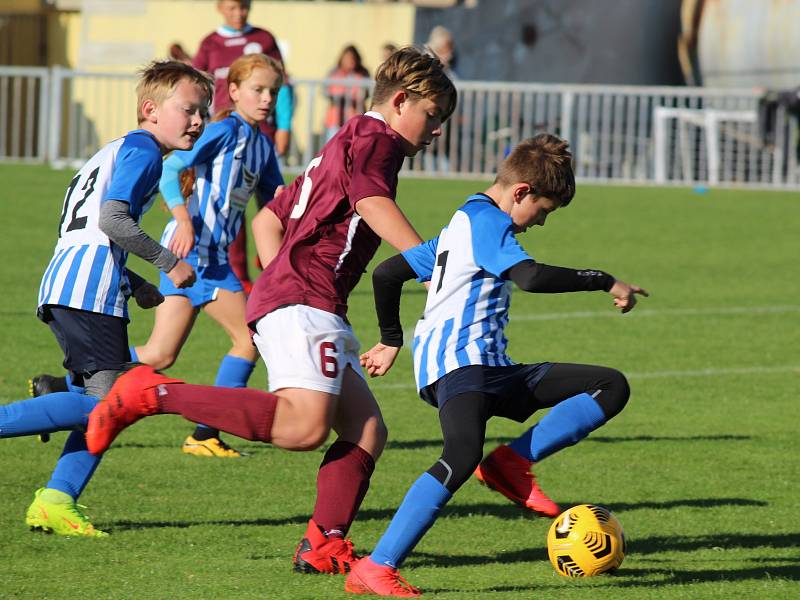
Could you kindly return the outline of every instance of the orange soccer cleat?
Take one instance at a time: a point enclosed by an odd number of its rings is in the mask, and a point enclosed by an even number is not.
[[[143,417],[155,414],[158,410],[157,394],[159,386],[166,384],[184,383],[180,380],[166,377],[147,365],[136,365],[119,376],[106,396],[90,413],[86,433],[87,446],[90,453],[97,455],[105,452],[120,432]]]
[[[475,475],[479,481],[488,487],[500,493],[515,503],[543,516],[552,517],[558,516],[561,512],[559,508],[541,489],[537,484],[535,477],[531,470],[533,462],[519,455],[506,445],[500,445],[485,458],[476,469]]]
[[[312,518],[309,522],[305,535],[295,551],[293,571],[300,573],[313,574],[317,573],[334,574],[347,574],[360,558],[354,551],[352,541],[338,536],[327,536]]]
[[[409,584],[399,573],[398,569],[375,563],[368,557],[364,557],[356,564],[348,575],[345,584],[345,591],[357,594],[371,594],[380,596],[401,597],[417,597],[422,595],[421,590]]]

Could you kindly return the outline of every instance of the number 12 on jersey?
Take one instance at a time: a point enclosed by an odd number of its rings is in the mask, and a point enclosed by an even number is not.
[[[73,178],[68,188],[59,225],[58,238],[62,237],[63,234],[71,231],[83,229],[87,226],[88,216],[79,216],[79,212],[89,197],[94,192],[94,188],[99,172],[99,167],[92,171],[81,189],[85,193],[73,204],[69,223],[64,230],[64,224],[70,209],[70,203],[72,199],[73,193],[79,182],[80,174]]]

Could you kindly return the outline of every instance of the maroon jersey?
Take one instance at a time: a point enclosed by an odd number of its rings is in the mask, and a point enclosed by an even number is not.
[[[227,76],[229,67],[236,59],[245,54],[263,53],[282,62],[281,53],[272,34],[265,30],[248,25],[243,31],[233,31],[221,27],[204,38],[193,60],[193,66],[212,75],[214,79],[215,89],[212,107],[214,112],[230,107],[232,103],[228,93]]]
[[[263,316],[279,307],[291,304],[302,304],[346,317],[348,295],[356,285],[380,243],[380,237],[357,215],[357,203],[365,197],[380,196],[395,199],[398,173],[404,160],[400,136],[383,121],[376,112],[351,118],[311,161],[303,175],[297,178],[287,189],[268,205],[284,225],[284,238],[277,255],[259,277],[247,302],[247,321],[253,326]]]

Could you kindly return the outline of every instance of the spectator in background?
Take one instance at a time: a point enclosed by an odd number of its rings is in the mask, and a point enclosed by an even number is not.
[[[398,49],[396,45],[390,42],[386,42],[381,48],[381,64],[386,60]]]
[[[443,134],[432,146],[426,149],[422,156],[425,171],[449,172],[453,167],[457,168],[458,158],[458,143],[454,152],[451,148],[451,143],[461,141],[460,131],[463,121],[459,115],[454,114],[448,126],[444,129]],[[429,38],[425,46],[437,56],[444,66],[445,73],[454,82],[461,78],[455,70],[457,56],[453,36],[447,28],[439,25],[434,27],[429,34]]]
[[[329,100],[329,106],[325,117],[326,141],[330,140],[344,123],[352,117],[365,111],[366,103],[369,92],[367,88],[359,85],[347,85],[344,80],[342,83],[333,83],[327,87],[326,93]],[[369,73],[362,63],[362,58],[356,47],[348,44],[342,51],[335,68],[328,73],[327,79],[365,79],[370,77]]]
[[[282,63],[282,57],[275,38],[269,31],[250,25],[248,19],[251,4],[251,0],[217,0],[217,10],[223,17],[223,25],[203,39],[192,61],[193,66],[212,75],[215,85],[212,113],[233,106],[228,93],[227,75],[230,66],[236,59],[245,54],[262,53]],[[245,292],[249,293],[253,285],[248,273],[246,227],[242,227],[236,239],[229,247],[229,263],[232,269],[241,282]],[[274,142],[276,137],[275,123],[263,123],[260,129]]]
[[[449,78],[453,80],[460,78],[456,69],[457,55],[454,40],[451,32],[446,28],[442,26],[435,26],[431,31],[426,46],[433,51],[444,65]]]

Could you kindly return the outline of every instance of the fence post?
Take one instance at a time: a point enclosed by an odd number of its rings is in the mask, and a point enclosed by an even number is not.
[[[653,139],[655,171],[655,182],[661,184],[665,183],[667,178],[666,175],[667,170],[666,163],[666,121],[669,110],[660,106],[653,108]]]
[[[46,158],[47,162],[54,166],[59,157],[60,147],[61,101],[63,86],[62,67],[56,65],[51,68],[50,87],[49,125],[48,148]]]
[[[49,70],[44,70],[41,75],[39,95],[39,108],[38,115],[39,123],[37,149],[37,158],[43,162],[47,162],[48,148],[48,138],[50,131],[49,119],[51,110],[49,104],[51,100],[50,92],[51,86],[51,74]]]
[[[574,100],[574,92],[570,91],[564,91],[561,96],[560,138],[568,141],[574,148],[571,129]]]

